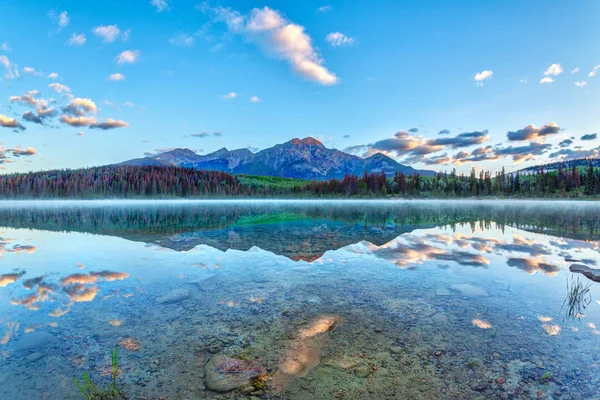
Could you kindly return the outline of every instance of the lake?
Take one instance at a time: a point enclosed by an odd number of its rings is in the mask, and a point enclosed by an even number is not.
[[[88,372],[98,385],[110,383],[112,350],[118,345],[119,383],[129,399],[552,399],[598,399],[600,388],[600,284],[568,271],[572,263],[600,269],[600,204],[591,202],[477,201],[447,202],[425,201],[347,201],[301,202],[254,201],[56,202],[0,202],[0,399],[76,399],[82,397],[73,380]]]

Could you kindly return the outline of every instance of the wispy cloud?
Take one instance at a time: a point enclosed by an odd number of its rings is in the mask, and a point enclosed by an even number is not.
[[[195,40],[196,39],[192,36],[184,33],[179,33],[168,40],[170,44],[178,46],[184,46],[189,47],[193,45]]]
[[[596,65],[593,69],[588,75],[590,77],[592,77],[596,76],[597,72],[600,68],[600,65]]]
[[[323,13],[327,12],[332,10],[332,6],[330,5],[323,5],[325,6],[318,7],[317,10],[318,12]]]
[[[59,74],[55,72],[48,74],[47,78],[55,80],[59,78]]]
[[[119,73],[112,73],[107,79],[110,81],[120,81],[125,79],[125,77],[123,74]]]
[[[11,49],[6,41],[0,45],[0,50],[4,51],[5,52],[11,52],[12,49]]]
[[[587,86],[587,82],[585,81],[577,81],[573,84],[575,84],[575,86],[582,87]]]
[[[121,120],[110,119],[110,118],[102,122],[94,122],[89,124],[90,129],[99,129],[106,130],[124,127],[126,127],[130,125],[126,122]]]
[[[117,25],[110,25],[102,26],[102,25],[93,29],[92,32],[97,36],[102,39],[103,43],[111,43],[115,41],[121,35],[121,31]]]
[[[326,35],[325,40],[333,47],[338,47],[352,45],[356,43],[355,39],[344,34],[340,32],[333,32]]]
[[[256,103],[260,102],[260,98],[257,96],[252,96],[250,99],[251,102]]]
[[[586,134],[581,137],[582,142],[583,141],[587,141],[596,140],[598,138],[598,134],[596,133],[592,133],[594,134]]]
[[[70,39],[67,40],[66,44],[70,45],[71,46],[81,46],[85,44],[87,40],[85,35],[82,33],[78,35],[74,33],[73,33]]]
[[[55,11],[50,11],[48,15],[53,22],[57,25],[57,32],[59,32],[69,24],[70,20],[67,11],[63,11],[57,14]]]
[[[547,84],[555,82],[553,81],[555,80],[549,77],[545,77],[540,80],[540,84]]]
[[[118,64],[129,64],[133,63],[137,61],[141,53],[139,50],[126,50],[119,54],[116,58]]]
[[[222,99],[227,100],[231,100],[236,98],[237,97],[237,93],[235,92],[231,92],[220,96]]]
[[[572,70],[571,71],[572,74],[578,73],[580,70],[580,69],[581,68],[577,67]]]
[[[58,93],[67,93],[71,92],[70,88],[65,85],[58,83],[52,83],[48,85],[49,88]]]
[[[5,73],[3,76],[6,80],[10,80],[19,78],[20,74],[19,73],[18,66],[14,64],[9,60],[7,56],[3,55],[0,55],[0,65],[4,67],[5,71]]]
[[[242,35],[248,40],[258,45],[268,52],[288,62],[296,73],[308,79],[324,85],[332,85],[339,82],[339,78],[323,66],[324,61],[317,53],[312,45],[312,41],[309,35],[305,33],[305,27],[286,20],[278,11],[265,7],[261,9],[255,8],[246,16],[230,8],[219,7],[213,8],[203,7],[204,10],[211,13],[217,21],[221,21],[225,23],[230,33]]]
[[[13,156],[17,157],[26,156],[31,156],[36,154],[36,150],[34,148],[30,147],[23,149],[18,147],[16,148],[6,149],[6,152],[9,152],[13,154]]]
[[[164,11],[168,11],[170,8],[169,2],[166,0],[151,0],[150,3],[153,7],[154,6],[159,13]]]

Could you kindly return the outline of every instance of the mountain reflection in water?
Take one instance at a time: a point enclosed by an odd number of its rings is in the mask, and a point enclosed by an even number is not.
[[[599,268],[600,206],[592,203],[478,202],[112,202],[2,203],[0,209],[0,399],[78,398],[70,378],[89,370],[101,383],[110,367],[110,348],[121,345],[122,383],[131,398],[218,399],[221,395],[207,388],[206,364],[216,356],[226,356],[213,365],[250,365],[258,371],[268,371],[253,390],[255,397],[295,399],[363,398],[368,399],[421,398],[535,398],[546,396],[561,399],[594,398],[600,381],[600,284],[590,281],[589,300],[577,319],[564,319],[561,310],[573,260],[593,268]]]

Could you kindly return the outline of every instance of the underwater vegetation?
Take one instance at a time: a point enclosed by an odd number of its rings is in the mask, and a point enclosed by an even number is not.
[[[89,400],[126,400],[127,398],[122,392],[117,383],[117,379],[119,371],[118,364],[118,345],[112,351],[111,357],[112,365],[112,382],[105,388],[99,388],[86,371],[83,375],[83,382],[79,382],[74,376],[73,380],[80,390],[83,398]]]

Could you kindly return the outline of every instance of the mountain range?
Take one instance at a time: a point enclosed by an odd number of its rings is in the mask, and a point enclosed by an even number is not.
[[[346,174],[361,175],[367,170],[371,173],[384,171],[388,176],[400,172],[408,175],[417,172],[421,175],[432,176],[437,172],[430,170],[417,170],[409,166],[403,165],[385,155],[380,153],[364,158],[334,149],[327,148],[319,141],[311,137],[301,139],[296,138],[289,141],[255,153],[247,149],[230,150],[223,148],[205,155],[200,155],[187,148],[178,148],[151,156],[129,160],[121,163],[125,165],[141,165],[174,166],[190,168],[201,170],[214,170],[223,171],[234,174],[243,174],[291,178],[323,180],[336,178],[341,180]]]

